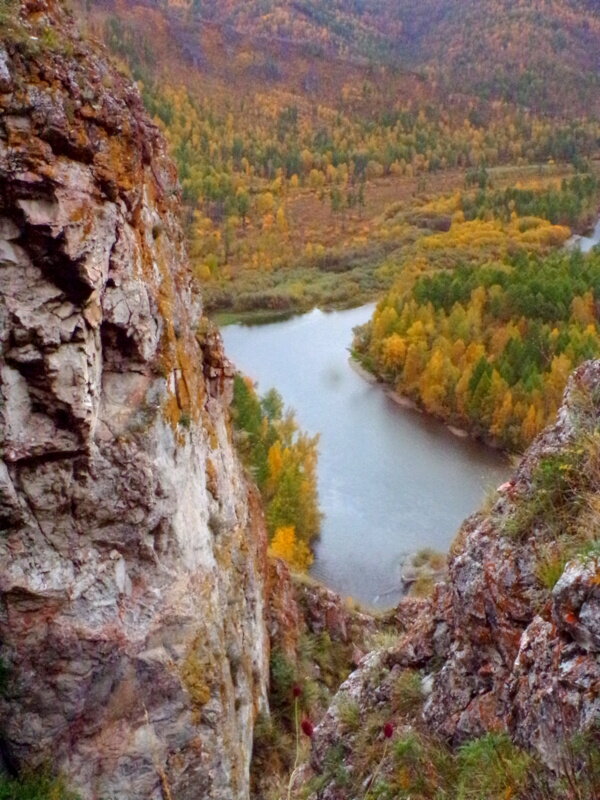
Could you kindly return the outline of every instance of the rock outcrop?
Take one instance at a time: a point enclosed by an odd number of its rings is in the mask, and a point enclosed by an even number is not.
[[[266,700],[268,645],[264,619],[265,535],[259,502],[246,483],[232,447],[227,410],[232,373],[217,336],[201,318],[201,305],[192,292],[180,224],[177,179],[159,131],[148,121],[136,89],[108,63],[101,49],[84,43],[57,1],[25,0],[20,5],[3,2],[0,45],[0,427],[0,655],[9,679],[0,701],[0,748],[7,768],[53,765],[85,800],[234,799],[247,797],[253,722]]]
[[[488,516],[476,516],[465,524],[451,563],[449,585],[440,591],[433,609],[435,624],[431,631],[431,650],[445,660],[425,709],[425,718],[437,729],[455,739],[472,738],[490,730],[505,729],[523,746],[538,750],[546,764],[553,765],[568,734],[587,728],[600,718],[600,648],[597,633],[600,608],[600,563],[597,557],[573,554],[553,588],[546,586],[540,576],[546,546],[562,535],[577,537],[576,532],[565,529],[575,523],[587,528],[583,533],[588,543],[598,539],[597,518],[583,517],[576,521],[571,510],[561,519],[561,504],[572,490],[584,500],[588,478],[597,485],[600,474],[570,477],[559,495],[553,496],[550,514],[561,522],[562,530],[547,530],[541,513],[528,513],[520,536],[505,532],[507,523],[539,500],[536,492],[553,493],[551,469],[558,475],[571,468],[569,452],[576,447],[595,449],[599,418],[598,391],[600,384],[600,362],[589,362],[577,370],[570,380],[557,423],[542,434],[530,448],[510,484]],[[539,484],[535,475],[546,463],[544,486]],[[559,552],[555,568],[563,569]]]
[[[422,605],[407,633],[391,648],[370,653],[343,686],[313,736],[312,771],[320,777],[320,789],[311,797],[329,800],[345,797],[345,789],[328,776],[326,765],[333,752],[341,752],[347,774],[360,776],[361,751],[340,721],[340,709],[352,702],[362,727],[375,717],[377,726],[389,719],[400,732],[414,725],[453,746],[492,733],[505,733],[552,771],[561,770],[569,756],[569,737],[597,726],[600,720],[600,559],[598,552],[600,533],[597,499],[600,494],[600,362],[587,362],[572,375],[556,424],[538,437],[489,513],[477,514],[465,522],[452,550],[447,581],[438,585],[431,600]],[[403,713],[408,702],[402,696],[413,677],[421,687],[423,704],[416,715]],[[382,762],[380,774],[393,773],[393,762]],[[375,766],[361,778],[369,784]],[[550,579],[544,577],[549,563],[554,571]]]

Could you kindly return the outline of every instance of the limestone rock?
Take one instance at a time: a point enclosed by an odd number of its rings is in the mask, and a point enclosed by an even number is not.
[[[176,175],[159,132],[147,118],[136,90],[109,65],[102,51],[82,44],[59,2],[22,2],[19,16],[5,33],[0,51],[0,419],[0,656],[10,672],[8,689],[0,699],[3,748],[12,762],[28,768],[51,762],[85,800],[246,799],[254,718],[266,701],[268,646],[264,622],[265,534],[259,501],[247,485],[232,447],[228,418],[232,371],[215,332],[198,341],[202,305],[192,291],[180,225]],[[56,45],[43,51],[35,42],[50,27]]]
[[[0,93],[7,93],[11,90],[12,80],[9,66],[8,57],[6,51],[3,47],[0,47]]]

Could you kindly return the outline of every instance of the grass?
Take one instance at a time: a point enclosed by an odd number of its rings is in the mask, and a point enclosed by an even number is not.
[[[0,776],[0,800],[80,800],[79,796],[67,789],[62,779],[42,773],[37,775],[25,775],[18,779]]]
[[[14,0],[0,0],[0,24],[5,25],[13,23],[18,10],[18,3]]]
[[[447,560],[445,554],[441,553],[430,548],[423,548],[415,554],[411,561],[412,565],[417,568],[424,567],[429,567],[431,570],[436,571],[443,570],[446,566]]]
[[[493,800],[503,800],[507,797],[516,796],[524,790],[528,779],[528,772],[533,758],[515,746],[506,734],[489,733],[481,738],[469,742],[461,747],[458,752],[457,800],[479,800],[483,797]]]
[[[569,544],[562,539],[553,543],[545,544],[539,549],[535,569],[535,574],[538,581],[546,590],[551,591],[561,577],[568,561],[570,551]]]
[[[568,562],[593,551],[600,537],[600,431],[596,430],[594,420],[592,430],[583,426],[574,441],[560,450],[541,459],[533,470],[529,488],[525,495],[520,496],[508,513],[496,519],[502,534],[520,543],[531,538],[535,551],[534,573],[541,588],[551,591],[561,577]]]
[[[233,311],[221,311],[217,312],[212,315],[212,320],[221,328],[229,325],[242,324],[247,326],[269,324],[269,323],[285,321],[291,318],[295,314],[285,311],[277,311],[241,311],[237,312]]]
[[[366,723],[364,734],[357,738],[351,751],[340,742],[329,750],[324,770],[311,784],[311,790],[323,790],[332,783],[345,789],[345,796],[383,800],[596,800],[600,795],[600,752],[598,734],[595,730],[565,740],[560,753],[561,766],[558,774],[551,773],[535,756],[515,745],[506,733],[489,733],[453,749],[445,742],[415,728],[399,731],[392,740],[391,750],[372,725]],[[376,726],[382,721],[375,714]]]
[[[533,572],[539,586],[546,593],[551,592],[563,574],[566,566],[572,560],[586,558],[588,554],[594,554],[600,540],[600,431],[595,429],[595,417],[579,414],[580,431],[573,442],[558,452],[541,459],[533,471],[527,493],[520,496],[507,515],[497,519],[500,533],[520,543],[530,539],[534,550]]]
[[[319,794],[322,790],[331,785],[344,790],[350,786],[350,775],[344,763],[346,752],[343,743],[338,743],[331,746],[327,751],[323,759],[323,763],[322,772],[318,775],[313,777],[307,784],[303,793],[303,797],[312,797]]]
[[[556,537],[565,532],[565,528],[571,527],[583,500],[583,493],[588,490],[588,476],[584,470],[586,459],[586,446],[581,443],[541,459],[535,468],[531,480],[531,487],[527,497],[521,498],[514,512],[504,523],[503,532],[511,538],[521,540],[531,533],[534,527],[545,527]]]
[[[358,703],[354,700],[348,697],[341,697],[336,706],[337,715],[344,731],[352,733],[357,731],[360,725],[360,709]]]
[[[294,758],[294,737],[288,732],[281,730],[275,719],[266,714],[259,714],[255,723],[254,729],[252,759],[252,782],[255,789],[258,775],[264,780],[265,776],[269,776],[273,779],[270,783],[272,788],[284,785],[284,779],[278,780],[277,776],[283,776],[292,770]],[[263,792],[267,787],[261,783]]]
[[[2,39],[5,43],[10,41],[29,51],[37,49],[33,46],[38,42],[34,42],[24,28],[19,17],[19,3],[14,0],[0,0],[0,29],[2,33]]]
[[[46,24],[42,26],[26,27],[20,17],[20,7],[17,0],[0,0],[0,29],[3,41],[12,41],[24,54],[31,56],[40,56],[46,53],[60,53],[68,57],[72,56],[74,52],[73,43],[62,35],[54,28]]]
[[[571,531],[585,504],[585,496],[597,488],[598,473],[594,469],[597,464],[600,442],[600,438],[598,434],[584,436],[558,452],[542,458],[533,470],[529,489],[526,496],[520,497],[515,507],[502,525],[503,532],[511,538],[522,541],[535,530],[544,530],[555,538]]]
[[[394,684],[391,695],[391,703],[393,711],[404,716],[414,716],[421,710],[424,700],[421,675],[417,672],[412,670],[405,670],[400,675]]]
[[[270,666],[270,705],[274,713],[291,728],[293,719],[292,698],[294,685],[299,682],[299,677],[297,667],[281,650],[276,649],[271,653]]]
[[[413,597],[425,598],[431,596],[436,584],[445,573],[447,565],[447,556],[430,548],[425,548],[409,557],[403,567],[403,581],[407,590],[407,594]]]

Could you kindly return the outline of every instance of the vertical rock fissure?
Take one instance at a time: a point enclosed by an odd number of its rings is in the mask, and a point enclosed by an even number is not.
[[[203,309],[192,289],[180,223],[176,176],[159,133],[146,116],[137,91],[108,64],[102,51],[84,43],[59,3],[49,0],[23,0],[4,36],[0,100],[0,428],[2,435],[0,486],[0,655],[9,672],[8,686],[0,701],[4,763],[33,769],[51,761],[83,799],[160,800],[167,791],[179,800],[246,800],[253,720],[266,701],[268,646],[263,618],[265,528],[233,449],[228,428],[231,370],[214,331],[202,347],[196,337]],[[56,45],[45,51],[34,44],[50,28]]]

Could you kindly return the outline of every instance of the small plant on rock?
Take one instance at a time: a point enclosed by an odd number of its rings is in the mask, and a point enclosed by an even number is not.
[[[344,731],[351,733],[357,731],[360,726],[360,709],[358,703],[354,700],[344,695],[338,702],[336,708],[336,712]]]
[[[79,796],[67,789],[62,779],[53,777],[45,773],[25,774],[18,779],[0,776],[0,800],[81,800]]]
[[[413,670],[404,670],[399,676],[393,686],[391,700],[394,711],[403,715],[414,715],[422,708],[424,697],[423,692],[421,675],[417,672]]]

